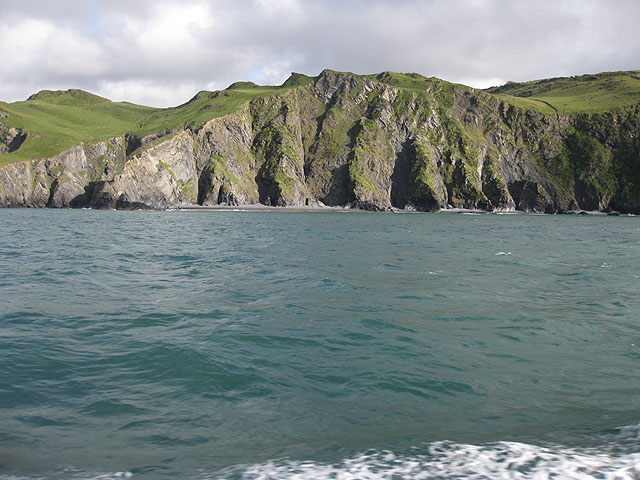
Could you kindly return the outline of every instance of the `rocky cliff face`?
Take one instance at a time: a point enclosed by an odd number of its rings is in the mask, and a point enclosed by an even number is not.
[[[14,163],[0,169],[0,205],[8,207],[78,207],[87,206],[93,197],[94,193],[121,173],[126,162],[123,138],[117,138],[83,147],[78,146],[51,158]]]
[[[489,94],[435,80],[425,80],[425,89],[400,89],[385,83],[385,73],[375,78],[325,71],[310,84],[285,90],[275,95],[254,99],[230,115],[212,120],[197,129],[188,128],[146,138],[127,136],[72,149],[52,158],[12,164],[0,169],[0,206],[124,208],[161,208],[191,205],[235,205],[260,203],[273,206],[330,205],[379,210],[395,208],[429,211],[449,206],[487,210],[560,211],[582,209],[640,212],[640,112],[637,106],[613,114],[564,116],[537,113],[512,107]],[[22,132],[4,133],[6,150]]]

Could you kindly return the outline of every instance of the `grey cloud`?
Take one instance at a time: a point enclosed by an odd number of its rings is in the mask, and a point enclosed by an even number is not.
[[[609,70],[640,68],[640,38],[635,32],[640,6],[636,0],[409,0],[352,0],[142,1],[105,0],[44,2],[25,0],[10,3],[0,14],[0,58],[9,59],[0,75],[0,99],[9,100],[24,98],[37,89],[80,87],[100,93],[122,95],[119,99],[163,105],[180,103],[201,88],[222,88],[234,81],[244,79],[281,83],[292,70],[314,75],[324,68],[370,73],[386,70],[413,71],[454,81],[472,79],[479,84],[495,80],[522,80]],[[25,37],[24,28],[10,28],[34,20],[53,30],[45,42],[37,43],[37,34]],[[32,45],[23,62],[11,58],[21,52],[11,51],[9,45]]]

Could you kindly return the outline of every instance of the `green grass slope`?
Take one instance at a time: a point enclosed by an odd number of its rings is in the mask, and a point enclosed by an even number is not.
[[[258,86],[249,82],[238,82],[226,90],[213,92],[202,91],[188,102],[180,106],[163,109],[141,106],[123,102],[114,102],[80,90],[56,91],[44,91],[31,96],[28,100],[14,103],[0,102],[0,125],[18,128],[29,134],[19,149],[11,153],[0,155],[0,166],[19,161],[53,156],[76,145],[100,141],[120,135],[131,134],[139,136],[185,128],[197,128],[212,119],[226,115],[238,109],[242,104],[257,97],[275,94],[293,86],[271,87]],[[296,79],[294,86],[301,85],[301,79]]]
[[[12,153],[0,155],[0,166],[16,161],[45,157],[57,154],[75,145],[103,140],[133,130],[139,129],[142,121],[158,109],[125,103],[116,103],[88,93],[77,90],[71,90],[64,92],[40,92],[26,101],[0,105],[0,110],[9,116],[0,120],[7,126],[20,128],[29,135],[19,149]]]
[[[156,111],[144,118],[138,130],[128,132],[140,135],[145,135],[160,131],[173,130],[180,127],[197,128],[213,118],[217,118],[232,113],[245,103],[255,98],[272,95],[282,91],[283,87],[266,87],[258,86],[249,82],[237,82],[226,90],[213,92],[205,91],[200,92],[188,102],[182,105]]]
[[[485,91],[493,94],[506,101],[520,107],[533,109],[546,113],[554,111],[565,114],[580,113],[598,113],[613,110],[640,103],[640,71],[628,71],[626,72],[612,72],[572,77],[547,79],[521,83],[510,82],[503,86],[490,88]]]

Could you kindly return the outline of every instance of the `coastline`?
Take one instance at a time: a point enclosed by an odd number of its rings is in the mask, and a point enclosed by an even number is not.
[[[499,210],[491,211],[474,209],[454,208],[445,208],[432,212],[428,212],[406,209],[399,209],[395,208],[381,211],[375,211],[344,206],[328,206],[324,205],[304,206],[272,206],[260,204],[248,204],[235,206],[227,205],[221,205],[205,206],[195,205],[172,207],[159,210],[172,211],[180,210],[191,211],[275,211],[298,212],[350,212],[383,213],[417,214],[428,213],[457,214],[475,214],[480,215],[484,214],[505,215],[579,215],[602,216],[635,216],[634,214],[626,213],[594,211],[579,210],[554,213],[536,212],[529,212],[517,210]]]
[[[491,211],[475,209],[455,208],[445,208],[434,211],[423,211],[412,209],[389,208],[384,210],[373,210],[347,206],[330,206],[322,205],[306,206],[302,205],[296,206],[272,206],[260,204],[225,205],[221,204],[208,206],[192,205],[184,205],[149,208],[113,208],[69,207],[28,207],[22,206],[0,207],[0,209],[28,209],[77,210],[103,210],[126,211],[245,211],[266,212],[270,211],[289,212],[349,212],[372,213],[419,214],[431,213],[446,214],[484,215],[488,214],[499,215],[548,215],[573,216],[577,215],[590,216],[610,216],[633,217],[639,216],[632,213],[581,210],[561,211],[552,213],[533,211],[511,210],[497,210]]]

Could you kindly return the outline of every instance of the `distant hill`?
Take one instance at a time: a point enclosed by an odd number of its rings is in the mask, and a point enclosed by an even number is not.
[[[535,109],[545,113],[553,111],[567,114],[576,113],[591,113],[611,111],[615,109],[640,103],[640,71],[628,71],[626,72],[613,72],[581,76],[546,79],[522,83],[509,82],[505,85],[485,90],[518,106]]]

